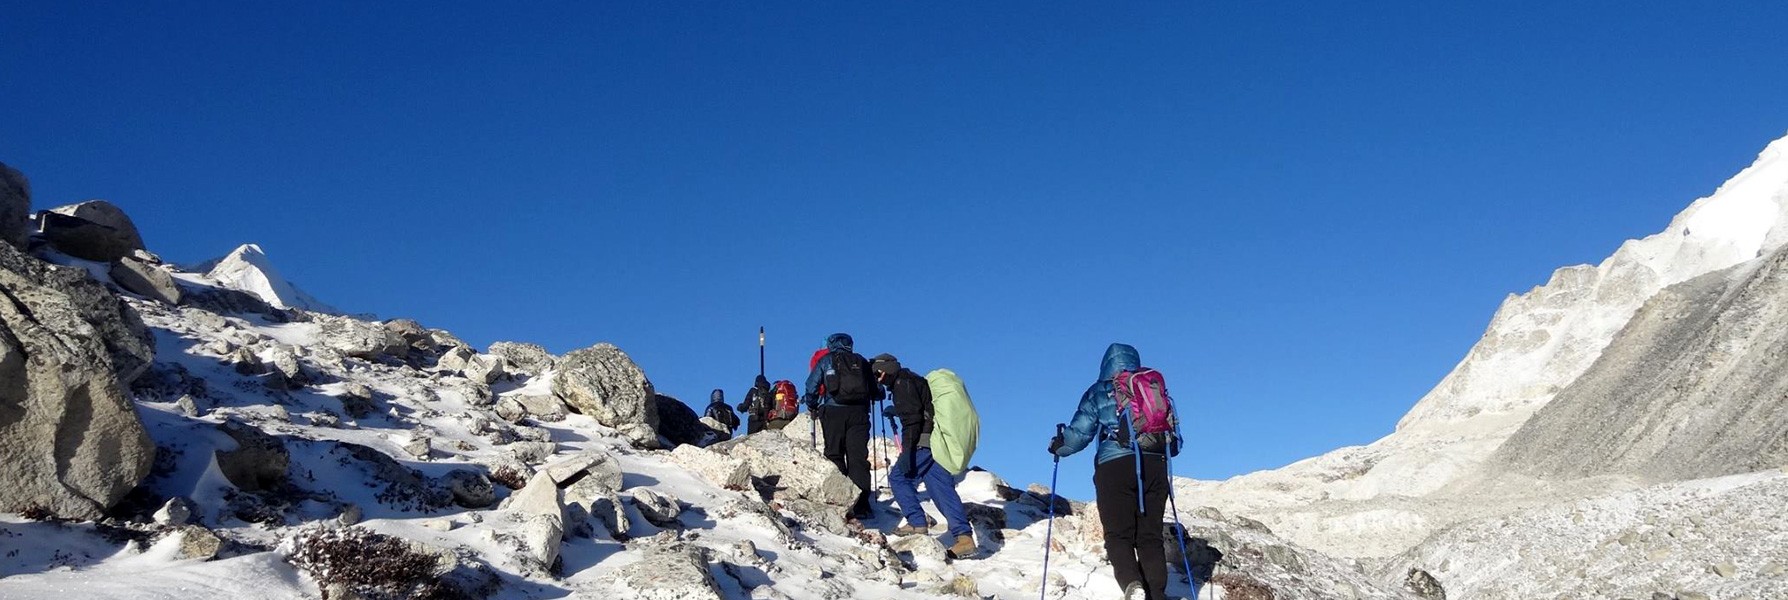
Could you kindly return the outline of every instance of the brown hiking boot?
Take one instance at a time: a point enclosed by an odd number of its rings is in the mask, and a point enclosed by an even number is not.
[[[910,525],[902,525],[892,530],[891,535],[900,536],[915,535],[929,533],[929,529]]]
[[[958,558],[972,556],[977,553],[978,548],[976,543],[972,534],[957,536],[953,545],[948,548],[948,554],[953,557]]]

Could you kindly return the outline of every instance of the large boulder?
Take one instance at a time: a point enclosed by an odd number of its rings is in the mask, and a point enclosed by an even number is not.
[[[53,266],[27,256],[9,244],[0,244],[0,482],[0,511],[17,511],[34,506],[67,518],[95,519],[141,482],[148,473],[156,451],[125,392],[129,383],[145,370],[153,358],[153,344],[136,313],[80,270]]]
[[[504,358],[516,370],[533,375],[541,375],[554,368],[558,360],[541,346],[529,343],[511,342],[497,342],[490,345],[489,349],[490,353]]]
[[[609,600],[653,600],[668,599],[691,600],[723,600],[724,596],[709,569],[709,561],[703,549],[697,546],[679,544],[650,549],[642,559],[617,571],[612,580],[612,587],[603,594]]]
[[[670,396],[656,395],[654,400],[658,417],[657,433],[674,447],[680,445],[706,445],[717,439],[713,429],[702,423],[699,415],[690,407],[679,399]]]
[[[27,242],[28,233],[27,229],[30,213],[30,190],[28,180],[18,171],[0,162],[0,243],[8,244],[18,249],[24,249]]]
[[[672,463],[694,472],[714,485],[731,490],[745,490],[750,483],[751,470],[744,460],[692,445],[676,446],[667,458]]]
[[[590,416],[605,426],[617,429],[640,447],[657,447],[658,405],[653,386],[639,367],[620,348],[604,343],[567,354],[560,362],[560,367],[552,381],[552,392],[575,411]]]
[[[218,426],[219,430],[229,436],[236,445],[233,449],[216,451],[215,458],[219,469],[230,482],[240,489],[248,491],[273,491],[281,489],[289,479],[290,452],[281,440],[255,427],[234,421],[228,421]]]
[[[318,313],[314,313],[310,316],[318,323],[318,333],[323,345],[337,350],[349,356],[375,361],[381,355],[407,356],[407,345],[401,336],[382,325],[350,318]]]
[[[546,473],[538,473],[520,490],[510,498],[506,508],[512,511],[518,525],[514,530],[523,547],[524,556],[537,564],[541,568],[550,568],[557,559],[560,551],[560,542],[564,532],[564,510],[559,489]]]
[[[111,279],[121,287],[128,291],[172,306],[180,303],[182,296],[181,288],[170,274],[157,266],[133,257],[124,257],[113,263],[110,269]]]
[[[145,249],[144,243],[132,220],[118,207],[104,200],[91,200],[82,203],[54,208],[43,215],[43,237],[60,251],[73,257],[102,262],[110,262],[131,255],[136,251]]]
[[[752,435],[746,437],[716,444],[707,448],[720,454],[743,460],[748,466],[752,477],[773,498],[804,499],[836,507],[849,507],[860,493],[857,487],[821,454],[784,436],[766,435]]]

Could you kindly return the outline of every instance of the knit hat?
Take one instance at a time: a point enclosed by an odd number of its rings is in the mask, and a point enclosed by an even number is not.
[[[885,376],[896,374],[903,368],[897,358],[890,354],[884,353],[875,357],[872,361],[872,370]]]

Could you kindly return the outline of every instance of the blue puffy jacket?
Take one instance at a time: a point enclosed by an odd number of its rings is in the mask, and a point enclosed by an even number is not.
[[[1117,415],[1113,379],[1120,371],[1140,369],[1141,364],[1138,351],[1130,345],[1115,343],[1108,348],[1102,361],[1099,379],[1084,393],[1074,416],[1063,433],[1063,444],[1055,451],[1058,456],[1067,457],[1079,452],[1096,439],[1099,443],[1096,462],[1100,464],[1119,459],[1128,459],[1134,455],[1132,449],[1111,439],[1109,434],[1118,431]]]
[[[825,376],[833,370],[831,358],[831,354],[840,351],[853,351],[853,339],[846,333],[836,333],[829,336],[826,341],[826,347],[829,353],[821,358],[815,365],[805,383],[805,397],[813,399],[815,404],[821,406],[828,406],[833,404],[830,390],[825,396],[817,396],[818,389],[825,383]]]

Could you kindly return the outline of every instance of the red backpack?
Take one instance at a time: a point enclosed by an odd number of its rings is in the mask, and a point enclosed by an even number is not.
[[[778,380],[773,387],[774,404],[769,419],[776,420],[793,419],[799,413],[799,393],[790,380]]]

